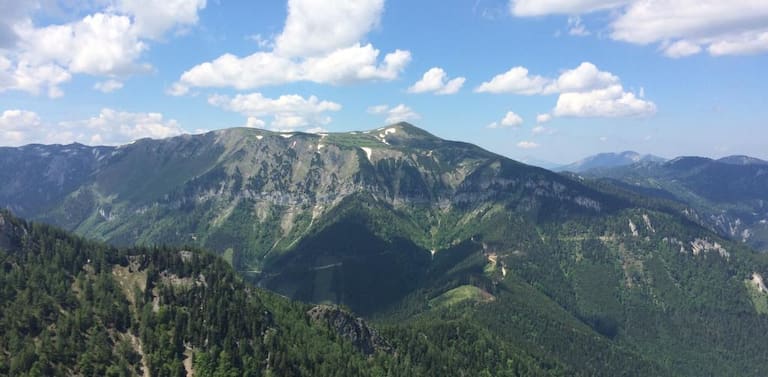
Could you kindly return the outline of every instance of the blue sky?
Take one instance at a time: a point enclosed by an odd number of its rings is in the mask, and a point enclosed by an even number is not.
[[[18,145],[35,142],[52,143],[120,144],[142,137],[162,137],[244,125],[278,130],[343,131],[375,128],[394,120],[407,120],[439,136],[471,142],[515,159],[569,162],[598,152],[632,150],[664,156],[746,154],[767,159],[768,78],[768,2],[753,0],[716,1],[712,0],[454,0],[443,1],[353,0],[226,1],[180,0],[160,2],[146,0],[34,1],[0,1],[0,145]]]

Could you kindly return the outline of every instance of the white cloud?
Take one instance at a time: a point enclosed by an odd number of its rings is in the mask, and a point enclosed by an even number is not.
[[[522,17],[529,16],[541,16],[551,14],[562,14],[575,15],[593,12],[595,11],[613,8],[630,2],[632,0],[510,0],[510,10],[513,15]]]
[[[433,92],[436,94],[441,95],[454,94],[458,92],[463,85],[466,79],[463,77],[459,77],[449,80],[445,71],[442,68],[434,67],[425,72],[421,79],[408,88],[408,92],[413,93]]]
[[[20,90],[36,95],[44,90],[50,98],[60,97],[63,93],[59,86],[71,80],[72,75],[66,70],[55,64],[30,64],[27,60],[22,60],[14,63],[10,60],[0,56],[0,92],[8,90]]]
[[[0,144],[8,146],[17,146],[30,143],[27,140],[27,135],[31,133],[36,134],[41,134],[41,122],[39,116],[34,112],[22,110],[5,110],[0,117]]]
[[[177,95],[186,94],[190,87],[231,87],[242,90],[301,81],[309,81],[324,84],[341,84],[373,80],[394,80],[411,60],[410,52],[398,50],[385,56],[383,62],[376,63],[380,52],[370,44],[364,45],[356,44],[349,47],[337,50],[325,56],[303,59],[293,59],[284,57],[271,52],[258,52],[243,58],[230,54],[223,55],[213,61],[200,64],[183,73],[178,83],[173,85],[169,92]]]
[[[600,71],[595,65],[589,62],[582,62],[577,68],[564,71],[556,81],[553,87],[548,88],[547,91],[556,92],[572,92],[585,91],[603,88],[619,83],[619,78],[609,72]]]
[[[511,111],[508,111],[502,120],[498,122],[494,122],[487,126],[489,128],[497,128],[518,127],[523,124],[523,119],[517,114]]]
[[[93,88],[104,93],[109,93],[120,89],[125,85],[120,81],[112,79],[111,79],[94,84]]]
[[[386,115],[386,123],[390,124],[400,122],[407,122],[420,119],[420,115],[415,112],[409,107],[403,104],[398,105],[390,108],[388,105],[378,105],[372,106],[367,109],[368,113],[376,115]]]
[[[550,120],[551,122],[552,116],[549,114],[538,114],[536,118],[536,122],[537,124],[541,124],[548,123]]]
[[[530,141],[521,141],[516,144],[516,145],[518,148],[525,149],[531,149],[538,148],[540,145],[537,143]]]
[[[489,81],[483,83],[474,90],[479,93],[509,93],[529,95],[541,94],[552,81],[541,76],[529,75],[528,69],[524,67],[519,66],[513,68],[506,72],[495,76]]]
[[[568,26],[569,30],[568,31],[569,35],[576,36],[587,36],[592,35],[590,31],[586,29],[582,22],[581,17],[577,16],[572,16],[568,18]]]
[[[692,55],[697,54],[702,50],[698,44],[685,40],[681,40],[666,46],[663,50],[665,55],[672,58],[679,58]]]
[[[372,106],[368,107],[367,112],[371,114],[382,114],[386,112],[389,108],[389,106],[387,105],[374,105],[376,106]]]
[[[420,119],[420,115],[415,112],[410,108],[404,104],[400,104],[392,108],[387,111],[387,115],[386,122],[389,123],[405,122]]]
[[[16,146],[33,143],[58,143],[65,144],[76,142],[93,145],[115,145],[127,143],[144,137],[157,138],[165,138],[185,133],[176,120],[171,119],[167,120],[160,113],[137,113],[121,112],[106,108],[96,116],[85,120],[62,122],[55,124],[43,122],[37,114],[33,112],[20,110],[5,110],[0,118],[0,144]]]
[[[756,54],[768,51],[768,29],[761,32],[748,32],[738,36],[728,39],[720,40],[716,41],[709,45],[708,50],[710,54],[715,56],[730,55],[747,55]]]
[[[13,18],[0,16],[0,39],[11,39],[0,52],[0,90],[20,90],[35,94],[45,91],[51,97],[57,97],[63,94],[60,86],[71,80],[73,74],[85,74],[97,76],[120,77],[150,70],[151,66],[139,61],[148,48],[146,40],[160,38],[163,33],[176,27],[194,24],[197,20],[197,12],[205,6],[205,0],[174,0],[161,2],[144,0],[125,0],[113,4],[104,2],[98,3],[103,9],[72,22],[42,26],[35,25],[31,17],[33,12],[45,8],[30,0],[30,6],[21,10],[10,2],[0,2],[0,14],[6,7],[18,10]]]
[[[198,18],[198,12],[206,7],[206,0],[165,0],[161,1],[153,0],[120,0],[116,6],[119,10],[134,17],[134,25],[137,33],[142,36],[149,38],[156,39],[160,38],[168,31],[174,28],[197,24]]]
[[[545,127],[540,125],[536,126],[532,129],[532,132],[534,135],[546,133],[549,130]]]
[[[256,117],[250,116],[247,119],[245,127],[252,128],[263,128],[266,126],[266,122]]]
[[[534,95],[559,94],[556,107],[551,114],[555,116],[600,117],[647,116],[656,113],[656,107],[654,103],[643,99],[645,90],[641,89],[639,95],[625,91],[618,76],[609,72],[601,71],[593,64],[589,62],[583,62],[578,67],[562,72],[557,79],[551,79],[540,76],[531,76],[525,67],[516,67],[506,73],[498,75],[488,82],[483,83],[475,92],[510,93]],[[545,114],[537,117],[537,122],[550,119]],[[493,123],[489,126],[499,127],[501,125]]]
[[[185,133],[176,120],[172,119],[166,120],[161,113],[138,113],[122,112],[105,108],[98,115],[85,120],[68,122],[61,122],[59,126],[60,130],[57,137],[61,142],[67,142],[76,141],[87,144],[112,145],[124,144],[142,138],[153,138],[157,139],[175,136]],[[70,135],[74,139],[68,139]]]
[[[269,127],[279,130],[292,130],[309,126],[327,125],[332,120],[326,113],[341,110],[341,105],[328,101],[322,101],[313,95],[307,98],[297,95],[283,95],[275,99],[265,97],[260,93],[252,93],[250,94],[239,94],[234,97],[230,97],[222,95],[211,95],[207,101],[212,105],[248,116],[248,126],[263,127],[266,123],[259,119],[265,117],[273,117]]]
[[[624,91],[623,87],[617,84],[603,89],[598,89],[582,92],[568,92],[560,94],[555,108],[553,112],[556,116],[562,117],[566,116],[577,117],[615,117],[648,116],[656,113],[656,107],[654,103],[639,98],[633,93]]]
[[[191,87],[230,87],[241,90],[253,89],[265,86],[305,81],[335,85],[364,81],[395,80],[412,58],[409,51],[398,50],[385,54],[380,61],[380,51],[371,44],[362,42],[367,33],[378,24],[383,10],[383,0],[346,0],[335,2],[333,7],[328,7],[325,3],[307,0],[289,0],[288,15],[283,31],[275,39],[274,50],[257,52],[243,57],[225,53],[212,61],[199,64],[184,72],[177,83],[167,90],[168,94],[179,95],[187,93]]]
[[[329,6],[325,2],[313,0],[288,0],[288,14],[283,31],[276,39],[275,52],[280,55],[289,57],[293,56],[302,57],[323,55],[359,42],[370,30],[378,24],[384,8],[384,0],[335,0],[333,6]]]
[[[28,18],[29,14],[40,5],[36,1],[28,0],[23,1],[0,1],[0,49],[7,48],[14,48],[19,38],[13,27],[19,20]]]
[[[611,10],[608,18],[611,39],[642,45],[657,43],[666,56],[678,58],[695,54],[705,48],[711,56],[756,54],[768,52],[768,2],[761,0],[607,0],[510,0],[511,13],[517,16],[541,16],[551,14],[579,15],[602,10]]]

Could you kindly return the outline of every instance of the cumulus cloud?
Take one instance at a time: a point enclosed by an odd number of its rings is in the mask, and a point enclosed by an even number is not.
[[[120,81],[112,79],[111,79],[94,84],[93,88],[104,93],[109,93],[120,89],[125,85]]]
[[[531,149],[538,148],[540,145],[537,143],[530,141],[521,141],[516,144],[516,145],[518,148],[525,149]]]
[[[151,70],[151,66],[141,62],[141,57],[148,48],[148,40],[161,37],[164,33],[177,27],[190,25],[197,22],[197,12],[205,6],[205,0],[179,0],[159,2],[144,0],[124,0],[108,6],[101,10],[68,23],[39,26],[33,22],[31,16],[34,10],[42,8],[35,2],[29,1],[35,5],[21,10],[10,2],[0,3],[0,13],[9,7],[17,17],[0,16],[0,39],[13,39],[7,43],[0,42],[5,49],[0,50],[0,90],[20,90],[35,94],[45,92],[51,97],[59,97],[63,92],[60,86],[72,79],[73,74],[85,74],[97,76],[120,77]]]
[[[297,60],[288,58],[269,52],[258,52],[243,58],[228,54],[223,55],[213,61],[200,64],[183,73],[179,82],[172,85],[168,92],[173,95],[182,95],[187,93],[190,87],[231,87],[241,90],[300,81],[308,81],[326,84],[338,84],[377,79],[390,80],[396,78],[410,60],[410,52],[398,50],[385,56],[384,61],[377,64],[377,59],[380,52],[370,44],[363,46],[357,44],[346,48],[337,50],[326,56]]]
[[[518,127],[523,124],[523,119],[517,114],[509,110],[501,121],[492,123],[487,126],[489,128],[499,128]]]
[[[323,55],[359,42],[370,30],[378,24],[384,8],[384,0],[340,0],[334,1],[334,6],[329,6],[325,2],[313,0],[288,0],[288,14],[283,31],[276,39],[275,52],[279,55],[288,57],[293,56],[303,57]]]
[[[0,142],[6,146],[17,146],[31,143],[27,140],[29,134],[42,134],[40,117],[35,113],[30,111],[20,110],[5,110],[0,117]]]
[[[582,92],[569,92],[560,94],[554,111],[554,115],[562,117],[566,116],[577,117],[613,117],[646,116],[656,113],[656,106],[651,102],[639,98],[633,93],[624,91],[622,85],[613,85],[606,88],[593,90]]]
[[[582,62],[577,68],[564,71],[558,78],[553,85],[546,89],[546,92],[576,92],[604,88],[608,86],[614,85],[620,82],[619,78],[609,72],[600,71],[595,65],[589,62]]]
[[[403,104],[398,105],[390,108],[388,105],[378,105],[372,106],[367,109],[368,113],[376,115],[385,115],[386,117],[385,121],[389,124],[400,122],[407,122],[417,120],[421,118],[419,114],[418,114],[409,107]]]
[[[335,85],[364,81],[395,80],[411,60],[410,51],[398,50],[382,55],[372,44],[362,42],[366,34],[378,24],[383,10],[383,0],[343,0],[330,7],[320,2],[305,0],[290,0],[288,6],[288,16],[283,31],[275,38],[274,49],[270,51],[261,51],[242,57],[231,54],[225,54],[211,61],[199,64],[184,72],[177,83],[167,90],[170,95],[184,95],[193,87],[230,87],[241,90],[253,89],[265,86],[304,81]]]
[[[437,67],[433,67],[423,74],[421,79],[408,88],[408,92],[413,93],[433,92],[436,94],[441,95],[454,94],[458,92],[463,85],[466,79],[463,77],[459,77],[449,80],[446,72],[441,68]]]
[[[705,49],[711,56],[732,55],[742,55],[764,53],[768,51],[768,2],[757,0],[732,0],[728,1],[714,0],[578,0],[574,1],[556,0],[510,0],[510,7],[512,14],[518,16],[541,16],[551,14],[561,14],[576,15],[610,9],[609,23],[610,37],[615,40],[644,45],[649,44],[658,44],[665,55],[674,58],[678,58],[695,54]]]
[[[668,45],[663,48],[664,55],[673,58],[679,58],[696,54],[698,54],[702,49],[698,44],[691,42],[687,40],[681,40]]]
[[[96,116],[83,120],[60,122],[56,124],[43,122],[35,112],[20,110],[5,110],[0,117],[0,144],[14,146],[34,143],[56,143],[65,144],[76,142],[93,145],[113,145],[124,144],[142,138],[164,138],[178,135],[184,133],[178,122],[172,119],[165,119],[161,113],[134,113],[117,111],[105,108]]]
[[[482,93],[510,93],[528,95],[542,94],[547,86],[551,84],[551,80],[545,78],[540,76],[530,75],[528,71],[525,67],[517,66],[504,73],[495,76],[489,81],[483,83],[475,89],[475,92]]]
[[[293,130],[310,126],[326,125],[332,120],[326,113],[341,110],[342,106],[334,102],[321,100],[314,96],[306,98],[298,95],[283,95],[277,98],[268,98],[259,93],[252,93],[248,94],[239,94],[233,97],[222,95],[211,95],[208,100],[211,105],[242,114],[248,117],[248,126],[263,127],[266,123],[260,118],[271,117],[270,127],[277,130]]]
[[[38,6],[37,2],[30,0],[25,1],[0,1],[0,49],[7,48],[14,48],[18,41],[19,37],[14,29],[15,24],[21,19],[26,19],[33,10]]]
[[[165,33],[172,29],[196,24],[198,20],[198,12],[206,7],[206,0],[167,0],[163,1],[151,0],[120,0],[117,5],[117,8],[125,13],[133,16],[134,20],[134,25],[136,33],[145,37],[155,39],[161,38]]]
[[[33,64],[26,60],[20,60],[15,62],[0,55],[0,92],[11,90],[18,90],[37,95],[44,91],[50,98],[57,98],[64,94],[59,85],[71,80],[72,75],[69,71],[55,64]]]
[[[568,116],[579,117],[612,117],[647,116],[656,113],[656,107],[653,102],[645,100],[642,90],[638,95],[624,90],[619,77],[609,72],[602,71],[596,66],[589,62],[583,62],[576,68],[563,71],[557,79],[553,79],[532,75],[523,67],[516,67],[505,73],[496,76],[476,89],[476,92],[509,93],[528,95],[536,95],[559,94],[557,104],[551,115],[562,117]],[[541,123],[551,120],[550,116],[546,114],[537,116],[537,123]]]
[[[538,114],[536,118],[536,122],[537,124],[541,124],[548,123],[550,120],[551,122],[552,116],[549,114]]]

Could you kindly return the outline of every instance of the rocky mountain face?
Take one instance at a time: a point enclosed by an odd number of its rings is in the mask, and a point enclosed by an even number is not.
[[[745,156],[731,156],[716,160],[699,157],[681,157],[662,163],[641,163],[612,169],[592,170],[582,174],[588,177],[610,179],[628,189],[640,193],[674,201],[681,205],[680,211],[689,218],[727,237],[747,244],[760,251],[768,252],[768,169],[768,164],[761,160]]]
[[[307,292],[307,285],[296,286],[296,275],[313,276],[342,265],[349,253],[339,251],[361,243],[326,242],[324,234],[344,229],[345,237],[359,237],[371,246],[357,251],[392,268],[368,275],[373,286],[390,271],[410,282],[409,271],[423,269],[432,250],[443,249],[472,235],[470,224],[482,222],[495,212],[508,210],[531,220],[562,218],[577,214],[606,213],[620,208],[623,203],[566,178],[498,156],[469,144],[443,140],[411,125],[402,123],[370,131],[335,134],[278,133],[252,129],[232,129],[162,140],[143,140],[116,148],[73,146],[34,146],[0,151],[0,169],[9,183],[0,194],[0,204],[33,218],[58,225],[79,234],[117,244],[192,244],[214,250],[261,283],[295,297],[319,301],[344,299],[328,297],[327,292]],[[26,189],[35,186],[45,199],[40,201]],[[296,265],[314,272],[291,271]],[[25,169],[13,169],[27,159]],[[359,228],[353,236],[345,227]],[[295,249],[309,250],[302,253],[288,252]]]
[[[371,327],[361,317],[356,317],[352,314],[337,307],[325,305],[318,305],[309,310],[307,314],[312,322],[329,327],[344,338],[348,340],[361,352],[366,355],[372,355],[378,352],[392,353],[393,349],[386,339],[379,335],[377,331]]]

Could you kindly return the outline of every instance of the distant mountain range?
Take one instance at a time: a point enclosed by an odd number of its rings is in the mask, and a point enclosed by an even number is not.
[[[611,168],[646,162],[662,162],[666,159],[649,154],[643,155],[633,151],[625,151],[618,153],[602,153],[591,156],[570,164],[553,168],[557,171],[565,171],[579,173],[595,169],[602,169]]]
[[[668,199],[681,204],[683,213],[691,219],[725,236],[748,244],[758,250],[768,253],[768,162],[748,156],[729,156],[717,160],[701,157],[679,157],[666,162],[660,161],[645,161],[611,168],[603,167],[580,172],[586,177],[608,179],[628,190],[647,195]]]
[[[440,375],[723,375],[762,376],[768,367],[768,350],[754,334],[768,333],[768,296],[761,279],[768,274],[768,259],[705,222],[704,208],[691,205],[702,197],[706,205],[746,200],[754,210],[765,195],[762,168],[687,158],[666,162],[630,155],[618,158],[638,163],[609,168],[603,162],[600,171],[615,171],[617,175],[561,174],[517,162],[466,143],[444,140],[405,122],[361,132],[312,134],[239,128],[158,140],[143,139],[121,147],[53,146],[37,145],[0,149],[0,205],[28,218],[55,224],[80,235],[121,246],[171,244],[205,248],[226,259],[247,281],[302,302],[343,305],[381,325],[396,354],[409,358],[392,361]],[[354,323],[331,312],[311,316],[336,323]],[[653,186],[648,178],[659,177],[678,186]],[[182,290],[164,289],[164,294],[183,299]],[[335,346],[319,337],[318,347]],[[191,269],[173,260],[179,272]],[[289,325],[281,333],[292,337]]]

